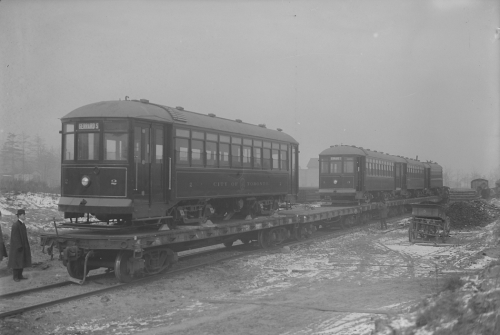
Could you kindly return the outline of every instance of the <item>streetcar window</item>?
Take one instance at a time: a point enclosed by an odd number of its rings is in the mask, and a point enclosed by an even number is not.
[[[352,158],[344,158],[344,164],[343,169],[344,173],[354,173],[354,159]]]
[[[330,174],[342,173],[341,172],[341,167],[342,169],[341,163],[343,162],[339,161],[330,161]]]
[[[105,153],[104,160],[128,160],[128,133],[104,133]]]
[[[266,148],[271,148],[271,143],[269,142],[263,142],[263,147]]]
[[[272,149],[272,169],[276,170],[280,169],[279,160],[279,150]]]
[[[219,141],[225,143],[230,143],[230,138],[229,136],[221,135],[219,137]]]
[[[243,146],[242,151],[242,162],[244,167],[251,167],[251,147]]]
[[[233,144],[231,147],[231,166],[234,167],[241,167],[241,146],[239,145]]]
[[[258,147],[254,147],[253,150],[253,167],[259,169],[263,168],[262,167],[262,149]],[[254,146],[256,141],[254,141]]]
[[[79,133],[77,138],[78,140],[78,146],[77,150],[78,154],[78,160],[99,160],[99,133]]]
[[[75,135],[73,134],[65,134],[64,137],[64,155],[63,159],[66,160],[74,160],[74,143]]]
[[[179,137],[188,137],[189,139],[190,135],[190,131],[186,129],[178,129],[180,128],[176,129],[176,136]]]
[[[203,132],[193,131],[191,133],[191,137],[194,139],[199,139],[204,140],[204,134]]]
[[[163,163],[163,129],[155,129],[155,163],[159,163],[159,164]]]
[[[128,121],[104,121],[104,160],[128,160]]]
[[[134,162],[137,164],[141,162],[141,149],[142,151],[141,144],[141,128],[139,127],[135,127],[134,130]]]
[[[188,157],[189,145],[189,140],[187,139],[176,138],[175,141],[175,148],[176,160],[177,164],[182,165],[188,165],[189,163]]]
[[[235,144],[240,144],[242,143],[242,139],[237,137],[232,137],[232,143]]]
[[[229,144],[221,143],[219,145],[219,166],[229,166]],[[220,136],[221,138],[224,136]]]
[[[206,166],[209,167],[217,167],[217,143],[213,142],[206,142]],[[207,139],[208,137],[209,133],[208,135],[207,133]]]
[[[63,125],[63,160],[74,160],[75,156],[74,148],[75,140],[75,136],[73,132],[75,131],[75,125],[72,123],[67,123]]]
[[[70,123],[66,124],[64,126],[64,132],[68,133],[70,132],[74,132],[74,124]]]
[[[321,169],[321,173],[328,173],[329,171],[328,172],[329,161],[321,161],[321,166],[320,164]]]
[[[272,148],[275,149],[279,149],[280,147],[281,146],[277,143],[273,142],[272,144]]]
[[[262,147],[262,141],[258,140],[254,140],[253,142],[253,146],[256,147]]]
[[[202,154],[204,151],[203,146],[204,142],[203,141],[195,140],[191,140],[191,165],[194,166],[203,166],[204,164]]]
[[[218,135],[216,134],[207,133],[206,136],[207,141],[213,141],[217,142],[218,140]]]
[[[252,140],[250,139],[243,139],[243,145],[252,146]]]
[[[284,170],[288,170],[288,157],[287,152],[286,150],[282,150],[280,151],[281,159],[281,169]]]
[[[281,144],[280,147],[281,150],[283,150],[287,151],[288,149],[288,145],[286,144]]]
[[[150,137],[150,129],[148,128],[142,128],[142,132],[144,135],[145,150],[144,151],[144,158],[146,163],[151,163],[151,150],[149,141]]]
[[[271,149],[263,149],[263,168],[266,169],[271,169]],[[265,141],[264,143],[266,143]]]

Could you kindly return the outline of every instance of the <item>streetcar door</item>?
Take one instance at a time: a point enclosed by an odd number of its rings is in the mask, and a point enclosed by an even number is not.
[[[151,139],[152,143],[151,148],[152,148],[151,167],[150,174],[151,172],[151,202],[164,202],[165,180],[165,161],[164,157],[165,153],[164,142],[164,131],[163,126],[159,125],[153,125],[152,130]]]
[[[431,188],[430,181],[430,168],[425,167],[424,170],[424,177],[425,183],[424,181],[425,188],[429,189]]]
[[[401,166],[401,186],[402,190],[406,190],[407,188],[407,165],[406,163],[402,163]]]
[[[394,165],[395,171],[395,186],[396,190],[400,190],[402,186],[401,181],[401,170],[402,164],[400,163],[395,163],[395,167]]]
[[[149,124],[136,124],[134,126],[134,174],[134,198],[137,204],[150,204],[150,170],[151,156],[150,133],[151,133]]]
[[[291,145],[291,194],[295,196],[297,196],[299,191],[299,179],[298,158],[298,149],[296,145]]]
[[[363,191],[364,182],[365,174],[365,164],[366,158],[364,157],[359,157],[356,159],[357,163],[357,180],[356,191]]]

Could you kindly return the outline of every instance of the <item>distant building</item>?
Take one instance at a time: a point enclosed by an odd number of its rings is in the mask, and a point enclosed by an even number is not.
[[[311,158],[308,163],[306,169],[299,169],[299,187],[303,188],[308,187],[319,188],[319,158]]]

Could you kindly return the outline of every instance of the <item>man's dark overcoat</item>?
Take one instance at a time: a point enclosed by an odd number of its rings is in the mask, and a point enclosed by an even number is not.
[[[9,256],[8,267],[14,269],[19,269],[31,266],[31,253],[25,224],[18,220],[12,224],[11,235],[10,251]]]
[[[0,262],[4,257],[8,257],[8,256],[5,245],[2,232],[0,226]]]

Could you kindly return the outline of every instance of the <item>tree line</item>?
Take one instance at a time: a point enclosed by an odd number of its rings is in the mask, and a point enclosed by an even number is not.
[[[47,145],[44,139],[39,135],[30,136],[23,132],[19,134],[9,132],[4,142],[1,146],[0,157],[0,186],[4,191],[8,190],[29,191],[46,191],[59,190],[60,182],[60,148]]]

